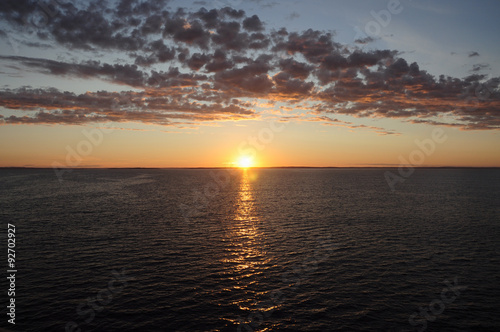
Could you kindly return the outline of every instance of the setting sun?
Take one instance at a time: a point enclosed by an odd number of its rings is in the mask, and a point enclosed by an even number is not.
[[[249,168],[253,166],[254,165],[253,158],[251,157],[245,156],[241,156],[236,163],[237,167],[244,168]]]

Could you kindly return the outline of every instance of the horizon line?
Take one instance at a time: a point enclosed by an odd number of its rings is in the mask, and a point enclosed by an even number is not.
[[[340,169],[364,168],[385,169],[396,169],[401,167],[405,168],[430,169],[500,169],[500,166],[425,166],[403,165],[396,166],[267,166],[249,167],[245,168],[233,166],[195,167],[49,167],[27,166],[0,166],[0,169],[53,169],[64,170],[113,169],[243,169],[295,169],[299,168],[310,169],[331,169],[335,168]]]

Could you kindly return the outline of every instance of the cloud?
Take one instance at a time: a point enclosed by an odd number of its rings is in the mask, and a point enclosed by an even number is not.
[[[489,64],[481,63],[479,64],[475,64],[473,65],[473,69],[470,71],[475,72],[480,71],[484,69],[489,69],[490,67],[490,65]]]
[[[374,132],[380,135],[394,135],[398,136],[402,134],[393,130],[387,130],[383,128],[374,126],[359,125],[355,125],[351,122],[343,121],[335,118],[331,118],[327,116],[319,116],[313,117],[308,119],[307,121],[320,122],[324,125],[329,126],[333,126],[342,127],[350,129],[366,129]]]
[[[137,122],[149,124],[168,125],[178,125],[183,124],[187,121],[201,122],[208,121],[219,121],[241,119],[252,119],[258,117],[254,110],[245,108],[233,103],[226,104],[216,103],[209,104],[205,103],[185,101],[174,96],[158,96],[154,93],[140,92],[89,92],[79,95],[54,89],[35,89],[24,87],[13,90],[5,90],[0,93],[0,106],[15,110],[20,110],[28,114],[20,116],[14,115],[6,117],[2,116],[2,124],[64,124],[77,125],[89,123],[124,122]]]
[[[232,68],[234,65],[233,61],[229,60],[227,57],[226,53],[223,51],[218,49],[214,53],[212,57],[210,62],[206,64],[205,68],[207,72],[218,72],[227,69]]]
[[[471,57],[480,56],[480,54],[478,52],[474,51],[472,52],[470,52],[468,56]]]
[[[370,36],[366,36],[368,37],[357,39],[356,38],[355,43],[362,44],[367,44],[375,41],[376,40],[372,37]]]
[[[0,90],[0,106],[15,111],[14,115],[2,116],[0,123],[81,124],[91,122],[132,122],[151,123],[170,126],[181,122],[202,123],[213,121],[255,119],[260,116],[247,101],[270,105],[280,101],[287,109],[301,108],[309,110],[325,123],[344,126],[350,129],[368,129],[381,134],[398,134],[383,128],[334,122],[326,119],[341,114],[359,118],[393,118],[416,124],[448,125],[467,130],[500,129],[500,79],[477,74],[480,70],[489,68],[489,64],[475,64],[472,70],[473,75],[463,78],[431,75],[416,63],[408,63],[398,50],[366,50],[357,45],[345,45],[336,41],[335,33],[310,29],[303,31],[289,31],[285,28],[272,29],[258,16],[228,7],[217,9],[169,9],[167,1],[121,0],[115,3],[93,1],[86,3],[54,2],[51,6],[52,15],[43,25],[37,26],[37,34],[43,42],[25,41],[35,50],[51,44],[71,54],[76,51],[88,56],[62,57],[57,59],[13,56],[0,56],[0,60],[10,66],[14,62],[19,71],[36,72],[55,77],[100,80],[134,90],[120,93],[109,91],[75,94],[50,88],[40,89],[25,88]],[[32,22],[40,8],[34,1],[7,2],[0,10],[0,15],[5,21],[5,31],[17,31],[16,38],[23,39],[21,31]],[[354,41],[362,45],[374,41],[370,37]],[[478,52],[470,52],[469,57],[479,56]],[[284,118],[290,120],[293,116],[286,112]],[[105,60],[95,60],[98,55]]]
[[[82,78],[100,78],[115,83],[128,85],[132,87],[140,87],[144,86],[145,76],[143,72],[135,65],[125,64],[102,64],[98,61],[94,61],[90,60],[82,63],[69,63],[45,59],[35,58],[30,58],[18,56],[0,56],[0,59],[14,61],[27,67],[35,69],[42,73],[58,76],[74,76]]]
[[[333,37],[332,33],[319,31],[317,30],[309,29],[300,33],[295,32],[289,33],[285,30],[281,30],[274,34],[275,45],[272,50],[277,52],[281,51],[285,51],[287,54],[292,55],[299,53],[303,55],[309,62],[317,64],[325,57],[336,53],[341,49],[341,45],[333,41],[332,37]]]
[[[244,19],[243,24],[243,26],[246,30],[251,31],[260,31],[264,30],[263,24],[257,15],[253,15],[252,17],[248,17]]]
[[[299,62],[291,58],[286,59],[281,59],[279,62],[279,66],[281,70],[289,74],[295,78],[307,79],[308,77],[315,67],[306,63]]]

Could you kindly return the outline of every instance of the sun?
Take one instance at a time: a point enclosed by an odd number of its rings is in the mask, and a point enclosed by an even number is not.
[[[236,165],[240,168],[249,168],[253,166],[254,165],[253,158],[248,156],[242,156],[237,160]]]

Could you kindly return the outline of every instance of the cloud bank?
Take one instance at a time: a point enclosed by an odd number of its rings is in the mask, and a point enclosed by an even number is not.
[[[320,121],[328,125],[340,125],[333,122],[331,116],[344,115],[361,118],[394,118],[410,123],[452,126],[467,130],[500,130],[500,78],[491,78],[476,73],[464,78],[444,76],[435,77],[414,63],[408,63],[397,50],[368,50],[358,47],[373,40],[359,40],[350,45],[344,45],[336,41],[333,33],[311,29],[303,31],[289,31],[285,28],[269,29],[259,16],[232,8],[188,10],[181,8],[173,10],[168,7],[168,1],[158,0],[151,1],[123,0],[108,4],[95,1],[83,4],[52,0],[42,12],[40,3],[32,0],[9,1],[0,10],[0,15],[8,27],[0,37],[15,36],[21,43],[23,34],[36,35],[38,42],[23,41],[33,47],[46,48],[48,44],[62,51],[81,51],[89,57],[69,60],[16,56],[0,56],[0,61],[27,71],[58,77],[100,80],[130,88],[126,92],[103,91],[76,94],[51,88],[37,89],[26,87],[0,90],[0,106],[15,111],[16,115],[0,116],[0,124],[75,124],[114,122],[133,122],[163,125],[173,125],[211,121],[258,119],[257,100],[272,105],[280,102],[291,108],[298,105],[309,113],[310,118],[297,120]],[[393,133],[377,127],[372,128],[386,134]],[[469,57],[478,56],[478,52],[470,52]],[[483,63],[474,73],[488,65]],[[41,13],[51,13],[42,18]]]

